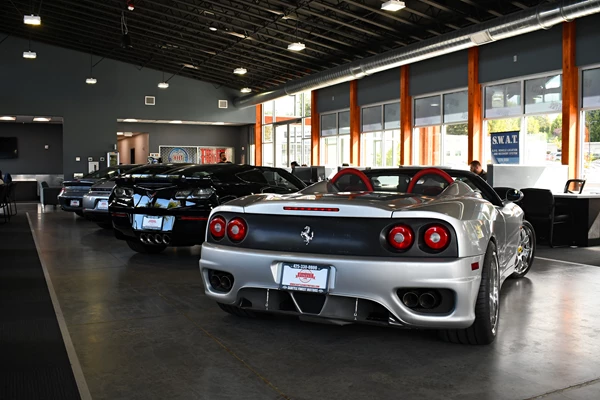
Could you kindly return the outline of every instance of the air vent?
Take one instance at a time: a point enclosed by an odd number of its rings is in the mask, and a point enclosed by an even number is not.
[[[149,105],[154,106],[155,104],[155,96],[145,96],[145,105]]]
[[[219,100],[218,105],[219,108],[224,108],[224,109],[228,108],[228,101],[226,100]]]
[[[471,35],[470,38],[473,43],[477,45],[482,45],[490,42],[493,41],[493,40],[488,31],[486,30],[485,30]]]

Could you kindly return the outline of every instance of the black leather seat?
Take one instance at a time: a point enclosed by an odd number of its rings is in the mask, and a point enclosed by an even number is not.
[[[520,207],[525,211],[525,219],[529,221],[533,226],[537,237],[541,239],[545,237],[551,247],[554,247],[553,239],[554,235],[554,226],[560,224],[566,224],[571,230],[573,219],[569,213],[556,213],[555,200],[551,191],[546,189],[526,188],[521,190],[524,196],[520,203]],[[565,235],[568,237],[572,235]]]

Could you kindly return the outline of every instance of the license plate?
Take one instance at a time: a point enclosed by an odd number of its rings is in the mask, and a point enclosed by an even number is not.
[[[163,217],[148,216],[144,216],[142,222],[142,227],[143,229],[154,230],[161,230],[162,228]]]
[[[289,290],[318,293],[325,293],[328,291],[328,287],[330,267],[313,264],[289,263],[284,262],[282,265],[282,275],[280,283],[280,289],[285,290]]]
[[[79,207],[80,205],[80,201],[78,200],[70,200],[70,206],[73,207]]]
[[[100,210],[108,210],[108,200],[99,200],[97,204],[97,209]]]

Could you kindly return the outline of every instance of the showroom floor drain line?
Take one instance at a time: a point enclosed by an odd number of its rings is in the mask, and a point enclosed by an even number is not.
[[[161,293],[157,291],[157,294],[168,304],[177,310],[178,313],[186,318],[206,335],[226,351],[233,357],[243,364],[245,368],[246,368],[250,371],[266,384],[270,388],[274,391],[284,399],[287,400],[291,400],[291,398],[284,394],[281,390],[248,364],[248,363],[238,356],[234,351],[229,348],[215,336],[209,332],[183,311],[178,308],[170,299]]]
[[[548,258],[540,257],[536,256],[535,259],[537,259],[547,261],[562,263],[572,265],[578,266],[591,267],[598,268],[598,266],[591,265],[589,264],[585,264],[568,261],[561,260]]]
[[[43,258],[41,252],[39,244],[31,219],[29,212],[26,215],[38,256],[41,265],[57,320],[71,366],[74,377],[82,400],[91,400],[92,398],[84,375],[76,352],[73,344],[57,297],[50,277]]]
[[[523,400],[533,400],[542,399],[551,395],[558,394],[566,392],[570,390],[582,388],[600,382],[600,378],[597,378],[592,380],[577,384],[553,391],[548,392],[541,395],[536,396],[525,399]]]

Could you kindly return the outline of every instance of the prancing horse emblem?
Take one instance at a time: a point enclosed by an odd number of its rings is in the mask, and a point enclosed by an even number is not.
[[[306,245],[308,245],[312,240],[314,236],[314,232],[312,232],[310,226],[305,226],[300,235],[303,239]]]

